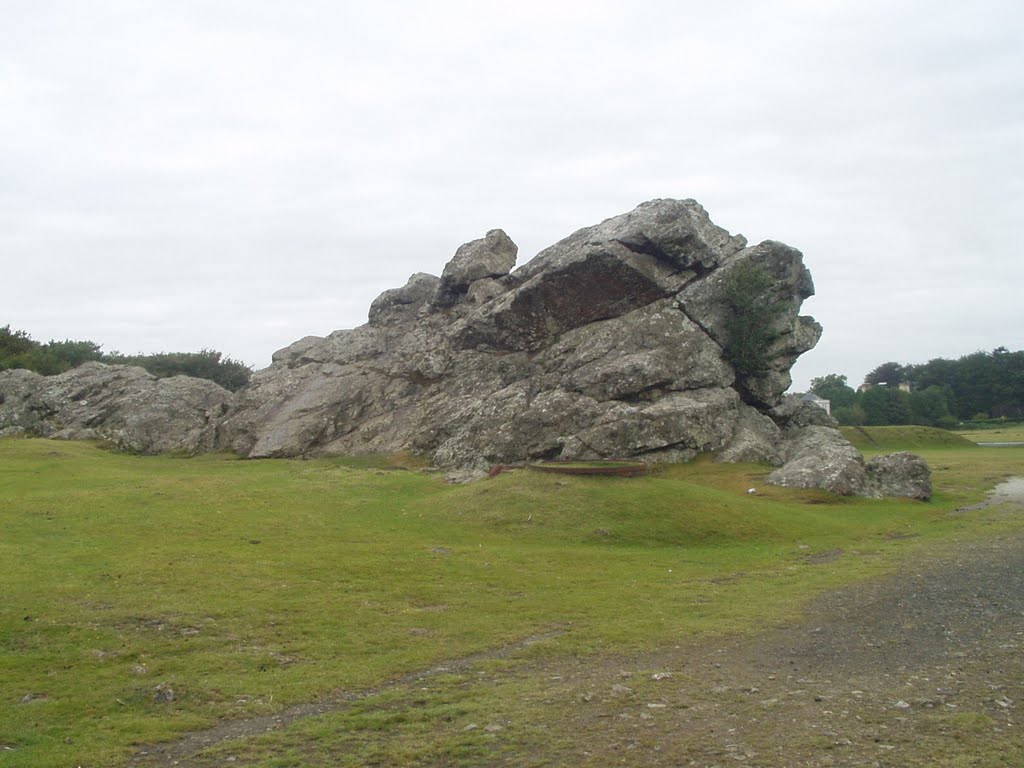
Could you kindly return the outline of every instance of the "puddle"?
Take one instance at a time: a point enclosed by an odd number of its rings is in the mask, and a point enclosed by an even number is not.
[[[1013,502],[1024,503],[1024,477],[1013,477],[996,486],[985,501],[969,506],[958,508],[958,512],[976,511],[987,507],[992,504],[1007,502]]]
[[[1024,501],[1024,477],[1014,477],[1006,481],[995,488],[991,494],[990,501],[1013,500]]]

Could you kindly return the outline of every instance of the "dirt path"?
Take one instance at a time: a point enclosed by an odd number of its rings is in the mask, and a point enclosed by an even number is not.
[[[316,701],[294,705],[275,714],[227,721],[208,730],[193,732],[177,741],[142,748],[129,766],[170,766],[189,765],[191,756],[228,741],[249,738],[284,728],[298,720],[340,711],[349,708],[353,703],[422,683],[433,677],[465,671],[482,662],[503,659],[536,644],[564,634],[564,630],[556,629],[499,648],[440,663],[430,668],[399,677],[382,686],[353,692],[340,692]]]
[[[941,561],[922,563],[895,576],[825,594],[809,607],[804,622],[747,639],[679,647],[642,655],[581,661],[553,660],[509,673],[515,678],[544,676],[546,699],[493,714],[504,727],[490,735],[495,750],[487,765],[618,765],[788,768],[838,766],[970,766],[1024,766],[1024,722],[1017,722],[1024,707],[1024,540],[1023,536],[968,543]],[[396,681],[383,688],[296,707],[272,717],[230,723],[139,754],[134,766],[219,765],[201,756],[209,746],[279,728],[302,718],[339,710],[384,691],[395,691],[448,671],[468,670],[482,660],[508,657],[544,636],[489,653],[454,661]],[[1012,515],[1024,511],[1024,477],[1000,486],[989,499]],[[511,684],[496,677],[486,681],[491,685]]]

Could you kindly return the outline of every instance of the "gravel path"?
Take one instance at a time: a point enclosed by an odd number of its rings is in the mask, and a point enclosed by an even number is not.
[[[592,736],[591,748],[579,754],[583,765],[750,766],[781,768],[840,766],[1001,766],[1024,767],[1024,579],[1024,536],[968,543],[957,548],[955,555],[891,577],[825,594],[808,607],[806,622],[735,643],[676,651],[637,660],[636,672],[607,673],[581,683],[601,705],[596,712],[578,713],[576,727]],[[1009,515],[1024,512],[1024,477],[999,486],[987,503],[1003,505]],[[651,668],[668,670],[671,676],[652,683]]]
[[[212,728],[187,734],[178,741],[143,747],[129,763],[130,768],[145,766],[154,767],[168,767],[192,764],[193,757],[206,750],[229,741],[251,738],[282,729],[298,720],[346,710],[356,703],[385,693],[423,684],[433,677],[466,671],[482,662],[505,659],[522,650],[564,634],[564,630],[556,629],[520,641],[476,654],[439,663],[433,667],[399,677],[379,687],[353,692],[341,692],[316,701],[297,704],[274,714],[243,719],[230,720]]]

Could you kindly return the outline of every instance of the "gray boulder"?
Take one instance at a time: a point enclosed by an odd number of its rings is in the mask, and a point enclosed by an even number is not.
[[[304,353],[316,346],[318,343],[323,341],[322,337],[310,335],[303,338],[273,353],[272,358],[272,363],[284,363],[286,366],[292,364],[301,359]]]
[[[927,501],[931,495],[930,467],[923,458],[905,451],[876,457],[866,463],[858,451],[837,430],[830,427],[814,426],[790,427],[782,444],[784,465],[770,474],[767,480],[770,484],[787,487],[824,489],[839,495],[875,498],[890,497],[907,497]]]
[[[735,463],[765,463],[778,466],[783,463],[781,451],[781,432],[779,427],[770,417],[745,404],[741,408],[736,424],[735,430],[728,444],[716,457],[716,461]]]
[[[91,362],[56,376],[45,377],[28,371],[16,370],[0,372],[0,435],[20,432],[57,439],[101,439],[125,451],[148,454],[171,452],[194,454],[214,449],[217,422],[227,411],[232,398],[231,393],[210,381],[181,376],[159,380],[141,368]]]
[[[772,329],[776,338],[768,352],[769,365],[765,371],[739,376],[736,385],[747,400],[763,409],[769,409],[777,404],[792,382],[789,371],[799,356],[815,346],[822,332],[821,326],[812,318],[798,315],[802,301],[815,293],[810,271],[804,266],[800,252],[786,245],[773,241],[766,241],[756,246],[745,248],[733,254],[714,272],[685,286],[679,294],[680,305],[683,311],[703,328],[716,343],[725,348],[730,342],[727,322],[731,310],[725,298],[728,278],[732,271],[745,265],[755,265],[766,272],[772,280],[766,300],[783,308]]]
[[[798,396],[785,396],[779,404],[770,410],[771,417],[783,430],[792,431],[811,426],[838,427],[838,422],[827,412],[819,406],[805,400]]]
[[[48,414],[48,408],[37,395],[44,377],[31,371],[19,369],[0,371],[0,436],[38,433]]]
[[[369,309],[368,317],[370,324],[382,324],[389,320],[393,322],[396,320],[409,322],[413,321],[417,313],[429,302],[435,298],[442,283],[436,276],[423,273],[418,273],[411,276],[406,285],[401,288],[388,290],[383,293],[374,300]]]
[[[863,458],[856,448],[835,429],[823,426],[809,426],[793,431],[784,439],[781,448],[784,465],[770,474],[767,479],[770,484],[794,488],[820,488],[842,496],[855,496],[878,497],[878,493],[869,481]]]
[[[620,316],[677,293],[683,286],[715,268],[724,259],[744,247],[746,240],[714,225],[702,207],[694,201],[658,200],[645,203],[631,212],[581,230],[546,249],[510,276],[513,289],[468,316],[454,329],[453,342],[457,348],[499,351],[537,351],[558,338],[562,333],[594,322]]]
[[[931,473],[927,462],[920,456],[907,452],[898,452],[892,454],[877,456],[867,462],[866,469],[870,482],[880,495],[887,497],[907,497],[924,501],[930,499],[932,492]]]
[[[480,280],[500,278],[508,274],[515,265],[519,247],[500,229],[493,229],[488,232],[484,238],[464,244],[458,248],[455,254],[442,271],[439,293],[436,300],[441,305],[450,305],[467,292],[473,283]]]

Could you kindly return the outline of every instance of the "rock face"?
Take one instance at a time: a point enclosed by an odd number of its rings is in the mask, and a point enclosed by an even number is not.
[[[799,316],[800,303],[813,293],[813,283],[798,250],[770,241],[753,247],[712,223],[704,209],[693,200],[656,200],[565,238],[513,272],[517,248],[501,229],[460,247],[440,278],[416,273],[403,288],[386,291],[371,304],[368,324],[322,338],[308,337],[274,354],[272,367],[256,374],[221,426],[222,444],[250,457],[339,454],[409,450],[427,454],[441,467],[470,467],[537,459],[640,457],[652,461],[686,460],[701,452],[720,451],[727,460],[778,461],[781,431],[768,414],[790,384],[789,369],[800,354],[814,346],[822,329],[812,318]],[[764,299],[782,307],[766,367],[755,374],[737,373],[726,352],[730,340],[723,294],[731,270],[754,264],[771,278]]]
[[[501,229],[460,247],[439,277],[418,272],[405,286],[384,292],[370,305],[367,324],[321,337],[308,336],[273,354],[272,363],[234,396],[213,384],[183,377],[158,381],[140,369],[92,364],[47,380],[17,370],[0,375],[0,432],[21,430],[53,437],[103,437],[128,450],[146,452],[230,449],[251,458],[398,452],[404,449],[429,456],[437,466],[466,471],[538,459],[640,458],[650,462],[687,460],[702,452],[717,452],[720,460],[788,464],[771,477],[781,485],[825,487],[837,493],[873,495],[886,491],[921,497],[921,479],[903,481],[905,461],[867,466],[822,409],[783,398],[795,359],[816,344],[822,327],[798,310],[815,289],[798,250],[771,240],[752,246],[714,224],[694,200],[655,200],[565,238],[513,272],[518,248]],[[772,340],[755,370],[740,370],[730,361],[735,307],[728,299],[731,281],[753,269],[763,278],[757,302],[774,308],[767,322]]]
[[[210,381],[183,376],[159,380],[141,368],[90,362],[57,376],[46,377],[24,370],[0,371],[0,435],[24,433],[59,439],[102,439],[125,451],[148,454],[175,452],[194,454],[214,449],[217,421],[228,409],[233,394]]]

